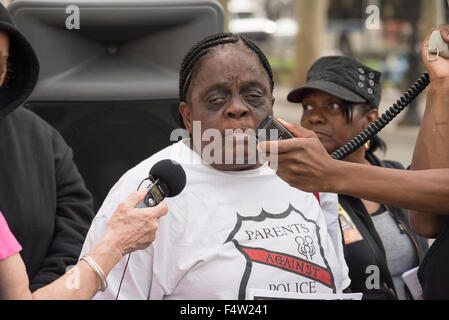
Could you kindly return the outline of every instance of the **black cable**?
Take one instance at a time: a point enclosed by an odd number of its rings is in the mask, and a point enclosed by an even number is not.
[[[342,160],[351,154],[363,145],[370,140],[401,112],[429,85],[430,81],[429,75],[425,73],[405,92],[403,96],[398,99],[391,107],[374,122],[357,136],[346,144],[331,154],[331,157],[337,160]]]
[[[130,261],[131,253],[130,253],[127,260],[122,277],[120,282],[118,291],[116,297],[115,301],[116,300],[118,300],[119,295],[121,288],[124,278],[128,265],[129,261]]]
[[[119,295],[124,278],[128,266],[129,260],[130,262],[131,253],[130,253],[127,260],[122,276],[119,286],[115,301],[116,300],[118,300]],[[137,189],[137,191],[139,190],[141,186],[144,181],[148,180],[152,181],[152,177],[150,174],[149,176],[141,181]]]
[[[139,190],[143,182],[145,182],[147,180],[153,181],[151,180],[153,179],[151,175],[149,175],[149,176],[141,181],[137,189],[137,191]]]

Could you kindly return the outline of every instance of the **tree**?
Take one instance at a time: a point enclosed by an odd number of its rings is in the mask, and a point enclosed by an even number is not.
[[[227,8],[228,2],[228,0],[218,0],[218,1],[221,5],[223,7],[224,13],[225,31],[226,33],[228,30],[228,21],[229,17]]]
[[[296,3],[296,17],[298,20],[298,32],[296,40],[295,57],[295,65],[293,75],[294,86],[297,87],[304,84],[306,81],[306,75],[308,70],[315,61],[322,55],[323,45],[325,40],[327,24],[327,0],[298,0]]]

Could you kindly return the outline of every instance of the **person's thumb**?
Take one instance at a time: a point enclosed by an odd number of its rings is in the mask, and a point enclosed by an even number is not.
[[[142,189],[134,192],[130,194],[126,200],[124,202],[125,206],[131,208],[135,208],[145,197],[148,192],[149,191],[145,188]]]

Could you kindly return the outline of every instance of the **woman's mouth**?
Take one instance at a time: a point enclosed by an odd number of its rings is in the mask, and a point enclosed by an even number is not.
[[[319,138],[330,138],[330,135],[324,132],[316,130],[313,130],[318,137]]]
[[[255,138],[255,131],[252,129],[225,129],[225,138],[226,140],[231,139],[236,142],[246,142],[250,140],[251,139]]]

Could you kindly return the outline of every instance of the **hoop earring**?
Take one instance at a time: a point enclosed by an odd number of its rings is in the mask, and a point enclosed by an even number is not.
[[[369,142],[366,142],[364,146],[365,146],[366,151],[368,151],[370,148],[371,144],[371,140],[367,141]]]

